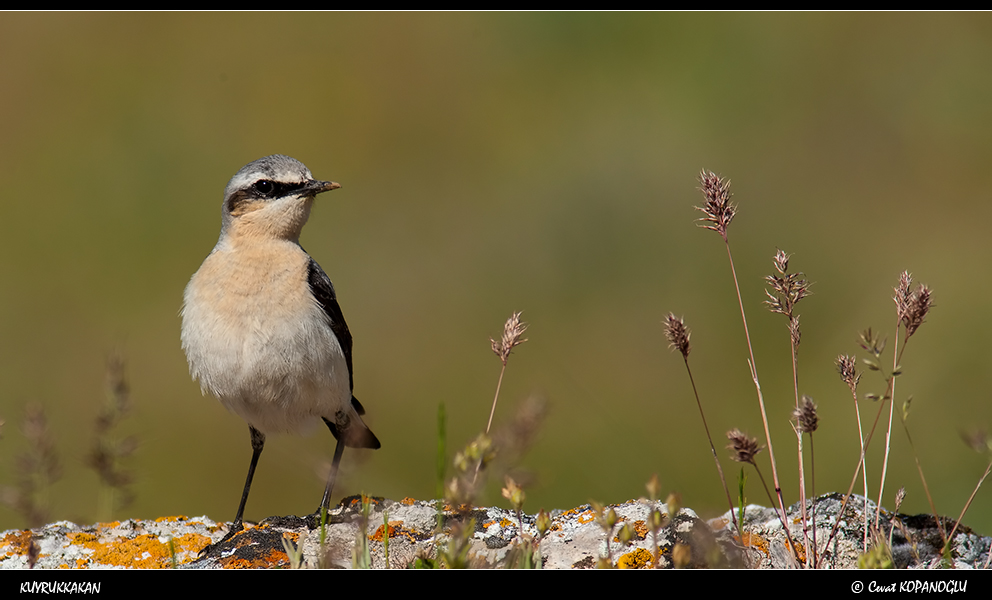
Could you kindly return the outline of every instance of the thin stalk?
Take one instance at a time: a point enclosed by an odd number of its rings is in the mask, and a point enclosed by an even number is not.
[[[901,419],[908,440],[912,451],[918,472],[921,478],[922,484],[940,533],[945,547],[948,545],[948,538],[942,522],[937,512],[930,492],[924,476],[920,462],[907,425],[904,419]]]
[[[816,549],[810,547],[810,541],[806,508],[805,478],[803,448],[802,432],[797,429],[797,448],[799,471],[799,483],[801,514],[804,541],[806,556],[812,556],[811,551]],[[796,410],[799,411],[799,403],[798,380],[796,347],[795,338],[790,335],[791,352],[793,376]]]
[[[876,510],[875,527],[878,528],[879,524],[882,501],[887,470],[887,466],[891,445],[891,437],[894,408],[895,388],[896,372],[907,343],[899,350],[899,330],[900,320],[897,320],[896,327],[895,340],[893,348],[893,365],[888,388],[888,395],[890,403],[889,421],[886,433],[886,444],[878,498],[876,506]]]
[[[867,553],[868,547],[868,493],[867,472],[864,464],[865,442],[856,391],[852,388],[852,395],[855,407],[859,433],[859,437],[861,444],[861,461],[858,468],[862,470],[864,491],[865,505],[863,512],[864,514],[864,530],[863,551]]]
[[[878,529],[878,520],[882,513],[882,494],[885,490],[885,475],[889,465],[889,450],[891,449],[892,431],[892,415],[895,411],[896,383],[895,368],[899,366],[899,357],[903,353],[897,350],[899,347],[899,322],[897,319],[896,324],[896,339],[895,344],[892,348],[892,378],[889,384],[889,426],[885,433],[885,457],[882,463],[882,480],[878,487],[878,500],[875,504],[875,528]]]
[[[864,463],[865,455],[876,428],[883,409],[887,397],[891,403],[891,397],[887,394],[881,401],[882,402],[877,413],[871,429],[867,438],[863,443],[858,464],[857,464],[855,472],[839,511],[833,527],[825,545],[824,551],[828,548],[831,542],[837,534],[845,509],[857,480],[857,477]],[[821,559],[826,554],[820,553]]]
[[[704,415],[696,385],[689,366],[687,357],[683,355],[684,361],[700,414],[713,456],[727,499],[734,526],[738,531],[739,537],[743,544],[743,538],[742,525],[738,520],[735,514],[733,502],[731,498],[724,474]]]
[[[784,513],[779,515],[780,520],[783,526],[784,531],[790,547],[790,554],[794,559],[796,556],[796,545],[790,534],[790,530],[787,523],[788,520]],[[756,463],[752,463],[760,478],[769,500],[774,504],[774,501],[767,485],[766,481]]]
[[[496,390],[486,430],[487,436],[490,431],[491,425],[494,415],[495,410],[497,403],[502,380],[505,372],[506,364],[505,361],[502,365],[501,371],[499,376]]]
[[[960,523],[971,504],[979,489],[992,470],[992,462],[991,460],[985,472],[978,482],[976,486],[962,510],[962,511],[955,524],[955,525],[947,539],[944,550],[946,551],[946,545],[953,537]],[[987,558],[986,568],[988,568],[988,560]],[[992,556],[992,551],[990,551],[990,556]]]
[[[810,433],[811,477],[811,493],[813,498],[811,507],[812,531],[812,537],[813,565],[816,565],[817,561],[816,526],[816,518],[815,514],[816,506],[815,479],[815,457],[813,439],[813,434]],[[809,555],[807,549],[807,557]]]
[[[772,471],[773,481],[779,504],[780,518],[784,525],[787,520],[781,488],[777,474],[777,470],[765,407],[756,369],[754,356],[747,323],[746,316],[729,242],[724,233],[723,237],[727,251],[740,309],[750,358],[748,362],[757,394]]]

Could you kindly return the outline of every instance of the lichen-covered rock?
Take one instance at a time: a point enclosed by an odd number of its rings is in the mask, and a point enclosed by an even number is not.
[[[442,507],[432,501],[368,499],[365,512],[360,497],[346,498],[322,527],[311,518],[273,517],[251,526],[221,545],[227,526],[204,518],[171,517],[145,521],[132,520],[82,527],[64,520],[36,530],[13,530],[0,534],[0,568],[196,568],[397,568],[446,566],[443,556],[464,566],[483,568],[529,567],[578,569],[608,566],[623,568],[719,567],[798,568],[813,566],[815,556],[819,568],[852,568],[864,564],[910,568],[939,566],[943,539],[934,517],[880,513],[879,529],[884,540],[891,540],[891,551],[865,555],[865,516],[873,523],[875,504],[855,495],[844,505],[841,493],[815,498],[816,546],[807,552],[798,503],[788,508],[786,520],[795,546],[790,552],[777,510],[752,505],[745,508],[743,542],[735,529],[729,512],[706,523],[689,508],[669,516],[663,503],[654,504],[665,517],[660,527],[651,530],[651,504],[639,499],[597,509],[589,505],[552,513],[543,538],[537,528],[538,517],[497,508]],[[956,529],[949,556],[955,568],[986,567],[992,538],[979,536],[966,527]],[[953,528],[953,520],[941,519],[946,534]],[[814,529],[811,517],[807,527],[811,540]],[[613,510],[612,525],[604,516]],[[813,515],[812,500],[806,513]]]

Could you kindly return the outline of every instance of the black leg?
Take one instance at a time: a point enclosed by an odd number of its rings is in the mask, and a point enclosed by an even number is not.
[[[253,427],[249,426],[251,438],[251,444],[253,452],[252,457],[239,507],[235,519],[228,536],[232,536],[243,529],[243,515],[256,467],[265,442],[265,435]]]
[[[257,463],[264,446],[265,438],[264,434],[249,425],[253,453],[246,480],[245,486],[236,517],[228,533],[218,542],[206,547],[200,552],[200,556],[210,555],[216,552],[219,547],[233,537],[243,529],[243,515]]]
[[[343,439],[338,437],[332,462],[331,469],[325,489],[320,508],[326,509],[330,509],[330,499],[335,482],[340,462],[341,461],[345,445]],[[318,513],[321,511],[318,508]]]

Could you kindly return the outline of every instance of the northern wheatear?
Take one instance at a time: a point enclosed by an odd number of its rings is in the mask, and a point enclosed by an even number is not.
[[[219,241],[185,288],[181,339],[192,377],[200,382],[202,392],[216,396],[225,407],[242,417],[249,425],[253,453],[238,511],[228,538],[243,528],[243,514],[257,463],[268,433],[307,433],[323,421],[337,440],[331,470],[320,507],[327,508],[344,447],[379,449],[380,442],[363,421],[364,408],[353,395],[352,338],[327,275],[299,244],[300,233],[308,219],[315,195],[341,187],[337,183],[315,180],[305,165],[288,156],[272,155],[247,164],[236,173],[225,188]]]

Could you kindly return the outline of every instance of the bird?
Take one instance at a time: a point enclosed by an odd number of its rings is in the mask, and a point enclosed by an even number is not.
[[[317,514],[330,508],[330,498],[345,447],[379,449],[381,444],[362,418],[366,410],[353,394],[352,335],[343,316],[332,282],[321,267],[300,245],[299,238],[317,195],[341,188],[337,182],[316,180],[303,162],[279,154],[257,159],[238,170],[225,187],[219,240],[185,287],[182,310],[181,342],[192,378],[199,382],[203,395],[210,394],[248,423],[252,455],[238,511],[224,542],[243,529],[244,512],[255,470],[268,434],[281,433],[307,434],[324,423],[336,440],[331,469]]]

